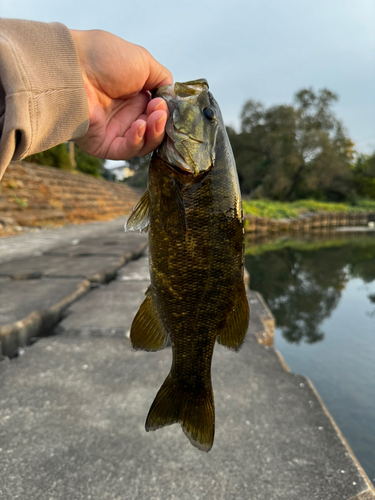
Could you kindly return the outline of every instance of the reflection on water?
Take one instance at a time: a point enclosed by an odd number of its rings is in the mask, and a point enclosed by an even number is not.
[[[369,235],[347,238],[318,240],[310,239],[280,239],[260,245],[248,244],[246,248],[246,267],[250,271],[250,288],[261,292],[276,318],[275,347],[280,350],[292,371],[309,377],[312,381],[371,479],[375,478],[375,237]]]
[[[322,241],[282,239],[266,245],[247,247],[246,265],[251,275],[251,288],[261,292],[276,318],[277,324],[286,340],[298,343],[303,340],[308,343],[312,343],[323,340],[324,334],[321,329],[322,321],[329,317],[337,306],[343,291],[349,281],[354,278],[360,278],[365,284],[375,281],[375,237],[363,237],[355,239],[342,240],[344,239]],[[371,303],[375,303],[375,294],[369,294],[368,299]]]

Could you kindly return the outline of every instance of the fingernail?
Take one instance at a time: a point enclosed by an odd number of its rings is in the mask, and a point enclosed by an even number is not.
[[[156,129],[157,134],[161,134],[164,131],[166,122],[166,116],[165,116],[161,118],[155,123],[155,131]]]
[[[138,130],[137,134],[139,139],[143,139],[145,133],[146,127],[146,123],[144,123]]]
[[[163,100],[154,108],[154,112],[155,111],[163,107],[164,109],[164,100]]]

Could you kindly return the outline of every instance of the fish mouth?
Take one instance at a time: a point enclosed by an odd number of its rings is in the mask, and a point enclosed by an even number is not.
[[[157,151],[158,156],[167,164],[171,166],[175,172],[196,177],[211,167],[215,159],[215,153],[214,148],[217,128],[213,122],[208,121],[202,110],[210,104],[210,95],[208,91],[208,82],[203,79],[182,83],[177,83],[161,87],[153,92],[153,97],[160,97],[165,100],[169,111],[169,116],[165,129],[165,136]]]
[[[161,97],[168,102],[170,100],[195,98],[203,91],[208,91],[209,87],[208,83],[206,79],[198,79],[191,81],[182,83],[176,82],[174,84],[161,87],[157,88],[152,91],[152,98]]]

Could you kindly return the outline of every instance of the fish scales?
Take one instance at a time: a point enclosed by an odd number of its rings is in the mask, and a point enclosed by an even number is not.
[[[154,401],[146,421],[146,430],[152,430],[179,422],[193,445],[207,452],[213,444],[215,423],[213,394],[211,382],[211,361],[216,340],[234,350],[240,349],[245,336],[249,318],[248,304],[243,281],[243,226],[239,188],[233,155],[218,106],[206,87],[199,94],[194,108],[190,98],[188,116],[182,126],[195,138],[206,138],[202,142],[203,154],[194,141],[187,160],[193,159],[193,165],[181,162],[181,148],[171,160],[171,149],[179,142],[178,131],[171,129],[161,148],[154,153],[150,163],[147,196],[136,206],[128,224],[129,228],[141,227],[137,214],[147,212],[147,216],[142,218],[144,224],[148,223],[151,285],[132,326],[131,337],[133,347],[148,350],[163,348],[169,335],[173,352],[171,371]],[[181,123],[184,109],[176,111],[174,95],[169,102],[172,124]],[[216,129],[211,128],[213,117],[206,118],[203,112],[209,107],[216,119]],[[177,85],[203,86],[200,81]],[[153,334],[150,334],[150,317],[154,317]],[[209,129],[202,132],[202,124]],[[210,155],[205,154],[211,146]],[[164,145],[168,152],[162,151]]]

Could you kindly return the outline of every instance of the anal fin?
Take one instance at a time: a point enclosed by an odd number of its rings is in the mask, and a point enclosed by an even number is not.
[[[242,281],[241,282],[238,297],[234,307],[234,310],[223,330],[220,333],[217,338],[218,343],[232,350],[237,351],[240,349],[245,339],[246,334],[249,322],[249,306],[244,285]]]
[[[145,293],[146,297],[136,315],[131,326],[130,337],[132,348],[136,350],[155,351],[161,350],[167,345],[168,335],[161,323],[159,316],[152,299],[151,287],[149,287]]]

